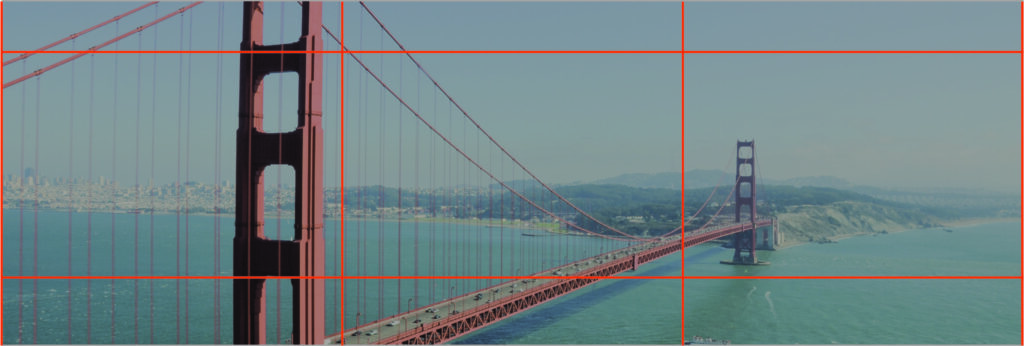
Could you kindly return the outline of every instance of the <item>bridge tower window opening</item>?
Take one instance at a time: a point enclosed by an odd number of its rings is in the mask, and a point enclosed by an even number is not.
[[[296,212],[295,208],[296,204],[294,189],[298,182],[295,175],[295,169],[289,165],[272,165],[263,169],[261,178],[263,189],[263,207],[265,219],[263,237],[270,240],[290,241],[296,239],[297,235],[295,229],[296,225],[295,218]]]
[[[282,134],[297,130],[299,116],[295,116],[299,111],[297,87],[301,87],[298,72],[277,69],[274,73],[266,75],[260,87],[264,95],[263,102],[264,109],[260,131],[273,134]]]

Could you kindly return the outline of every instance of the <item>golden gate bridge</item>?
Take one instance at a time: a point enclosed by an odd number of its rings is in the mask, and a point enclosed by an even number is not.
[[[736,198],[733,224],[711,224],[685,231],[680,213],[675,228],[641,236],[625,232],[593,216],[538,177],[470,115],[364,3],[359,10],[377,32],[379,47],[364,49],[364,34],[345,36],[341,29],[344,6],[338,6],[339,22],[327,23],[323,2],[280,3],[280,10],[261,2],[242,3],[240,49],[225,49],[224,4],[218,5],[216,47],[208,50],[193,47],[206,33],[192,30],[196,2],[164,11],[152,1],[32,51],[5,51],[5,73],[19,77],[4,81],[5,100],[16,115],[23,134],[15,147],[19,176],[5,181],[5,208],[18,210],[17,237],[17,268],[3,267],[9,282],[17,282],[17,331],[6,330],[5,342],[37,343],[40,329],[55,327],[38,319],[39,281],[67,283],[66,342],[104,342],[93,326],[108,326],[110,342],[155,342],[161,315],[173,315],[174,343],[234,341],[243,344],[286,342],[302,344],[342,343],[429,344],[446,342],[551,300],[694,245],[737,233],[733,264],[756,264],[757,228],[774,226],[774,220],[756,216],[753,141],[738,141],[736,179],[727,198]],[[221,156],[231,147],[220,118],[227,114],[224,57],[238,57],[238,127],[234,137],[235,160]],[[213,185],[197,184],[192,180],[194,156],[212,150]],[[66,239],[50,242],[54,229],[39,223],[51,208],[63,211],[67,220]],[[156,213],[174,214],[173,255],[155,256],[172,241],[157,232]],[[191,320],[212,310],[212,339],[190,339]],[[230,340],[222,334],[221,283],[231,279]],[[157,282],[173,281],[174,311],[156,311]],[[66,176],[55,182],[46,179],[41,158],[66,161]],[[156,49],[170,28],[159,33],[160,24],[178,20],[177,50]],[[65,244],[66,266],[40,266],[40,254]],[[199,282],[212,286],[208,310],[196,313],[194,290]],[[280,43],[266,44],[268,12],[280,12]],[[92,297],[102,289],[109,290],[109,319],[94,310]],[[193,60],[214,56],[212,78],[193,72]],[[152,9],[154,18],[122,33],[121,22]],[[211,257],[213,264],[198,275],[190,259],[199,250]],[[525,227],[546,234],[538,245],[515,240]],[[114,39],[87,41],[84,36],[114,23]],[[285,13],[295,14],[299,39],[287,41]],[[29,73],[27,61],[68,54],[58,62],[43,62]],[[118,318],[130,309],[130,331],[117,330]],[[333,223],[336,229],[327,229],[324,213],[353,220]],[[282,235],[282,219],[294,218],[293,235]],[[199,225],[192,214],[213,215],[212,225]],[[72,292],[85,290],[85,309],[73,301]],[[165,189],[157,185],[158,174],[175,176]],[[48,105],[44,99],[67,99],[67,109]],[[46,77],[58,73],[71,80],[49,85]],[[119,186],[118,172],[129,171],[132,183]],[[298,116],[285,125],[285,106],[295,109]],[[235,181],[221,184],[234,162]],[[93,219],[104,218],[105,230],[93,230]],[[235,230],[231,242],[221,241],[222,231]],[[213,125],[204,125],[199,115],[217,117]],[[331,176],[338,189],[325,187],[325,177]],[[233,210],[233,227],[221,228]],[[95,42],[88,49],[78,50],[79,42]],[[776,238],[762,229],[761,242]],[[67,135],[51,132],[59,122]],[[220,266],[231,257],[231,273]],[[173,105],[159,104],[167,98],[178,99]],[[84,230],[73,220],[87,218]],[[97,63],[110,65],[97,75]],[[207,191],[213,201],[197,199]],[[267,227],[276,222],[276,236]],[[53,49],[70,43],[71,50]],[[109,261],[109,270],[96,268]]]

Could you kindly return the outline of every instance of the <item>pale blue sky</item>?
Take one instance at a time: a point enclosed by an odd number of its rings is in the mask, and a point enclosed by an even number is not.
[[[606,55],[550,54],[422,54],[416,58],[477,121],[524,164],[545,181],[557,183],[588,181],[633,172],[680,171],[680,56],[676,54],[624,54]],[[408,50],[679,50],[681,29],[678,3],[370,3],[371,8]],[[396,49],[387,37],[382,37],[378,26],[355,4],[346,8],[346,39],[350,50]],[[428,117],[434,116],[431,88],[415,88],[414,66],[406,61],[400,65],[398,57],[368,54],[360,56],[377,71],[383,70],[389,84],[398,85],[398,69],[404,69],[405,96],[412,101],[415,90],[423,90],[421,112]],[[358,114],[360,85],[376,86],[351,79],[347,83],[346,114]],[[374,184],[379,163],[370,156],[365,179],[351,170],[345,180]],[[347,167],[358,165],[358,149],[375,153],[379,145],[346,145]],[[359,78],[363,72],[348,59],[346,77]],[[470,142],[458,144],[468,150],[476,148],[475,136]],[[366,137],[380,138],[372,123]],[[376,117],[376,102],[369,102],[371,116]],[[476,157],[489,158],[490,154],[482,150]],[[409,173],[402,177],[407,183],[415,178]],[[441,116],[449,114],[442,101]],[[395,109],[398,105],[385,105],[386,109]],[[384,165],[398,165],[394,159]],[[397,156],[394,148],[387,157]],[[408,147],[405,156],[415,153]],[[376,89],[366,90],[375,97]],[[350,124],[354,131],[359,121]]]
[[[555,183],[597,179],[630,172],[678,171],[680,166],[680,71],[678,54],[653,55],[426,55],[418,57],[425,66],[478,121],[544,180]],[[534,49],[679,50],[680,35],[679,4],[663,3],[511,3],[369,4],[409,49]],[[42,86],[67,99],[43,103],[43,114],[54,112],[50,131],[61,135],[41,142],[42,174],[68,175],[68,149],[76,151],[72,175],[86,175],[87,129],[75,130],[74,146],[67,142],[70,105],[76,104],[75,128],[86,124],[89,57],[76,63],[76,101],[69,101],[70,65],[46,74]],[[7,33],[34,32],[5,42],[5,49],[31,49],[89,25],[82,17],[108,18],[138,4],[106,3],[95,5],[44,3],[8,5],[6,13],[20,20],[6,22]],[[189,63],[173,55],[160,55],[157,77],[157,180],[165,182],[184,176],[185,146],[177,144],[178,128],[183,135],[187,125],[178,125],[178,82]],[[216,55],[192,55],[191,91],[192,108],[190,176],[199,180],[212,180],[213,127],[209,115],[214,108]],[[93,152],[94,176],[112,175],[110,131],[113,93],[112,76],[113,56],[96,57],[97,84]],[[135,122],[125,117],[134,113],[135,88],[137,56],[121,56],[119,62],[119,91],[118,178],[134,177],[134,137],[127,137]],[[233,179],[233,137],[237,122],[237,56],[225,57],[222,72],[222,179]],[[326,68],[325,117],[328,168],[337,167],[337,108],[337,59],[329,56]],[[152,55],[142,57],[142,181],[148,178],[150,144],[146,142],[152,122],[151,75]],[[195,9],[193,42],[192,49],[216,49],[217,3],[206,3]],[[381,37],[355,3],[347,3],[349,46],[368,48]],[[27,89],[27,114],[34,114],[35,80],[5,92],[7,114],[20,113],[21,88]],[[228,2],[223,19],[225,27],[224,49],[237,49],[239,5]],[[174,18],[160,25],[160,49],[178,49],[181,20]],[[277,37],[278,4],[268,2],[267,42]],[[77,48],[90,46],[114,33],[113,26],[78,40]],[[5,141],[19,143],[20,117],[8,117]],[[267,113],[276,112],[277,79],[267,81]],[[5,164],[19,166],[22,146],[6,146]],[[130,29],[154,18],[150,8],[120,26]],[[27,166],[32,166],[34,122],[28,121]],[[24,68],[29,72],[61,57],[46,56]],[[287,24],[299,7],[285,2]],[[336,3],[325,8],[325,19],[338,12]],[[123,42],[121,49],[137,49],[135,38]],[[361,17],[365,35],[374,35],[375,40],[358,38]],[[153,32],[146,31],[143,49],[150,49]],[[21,71],[20,63],[4,68],[7,75]],[[184,4],[161,4],[161,14]],[[336,28],[337,20],[327,19],[328,26]],[[384,68],[385,78],[398,74]],[[275,114],[268,114],[267,123],[274,124]],[[349,107],[357,107],[357,100],[347,100]],[[286,115],[294,104],[284,104]]]
[[[957,186],[1020,190],[1020,55],[707,55],[689,54],[686,59],[686,169],[725,169],[737,139],[755,137],[762,171],[770,178],[836,174],[855,183],[886,186]],[[678,54],[558,55],[418,55],[424,66],[481,124],[541,178],[556,183],[593,180],[625,173],[679,171],[680,64]],[[838,49],[1019,50],[1019,3],[792,3],[687,3],[686,49],[701,50],[788,49]],[[410,50],[679,50],[679,3],[529,3],[369,3],[375,12]],[[45,74],[42,86],[45,95],[66,95],[42,100],[45,130],[39,151],[43,175],[68,175],[68,148],[75,150],[74,175],[85,176],[87,93],[90,57],[75,64],[76,99],[70,101],[70,64]],[[135,3],[9,3],[5,4],[4,49],[32,49],[139,5]],[[119,89],[118,180],[134,177],[134,100],[142,97],[142,181],[148,179],[152,98],[152,55],[144,55],[141,94],[135,92],[137,56],[119,56]],[[190,174],[194,180],[212,181],[217,58],[213,55],[192,55],[192,98]],[[172,181],[181,170],[174,159],[186,149],[176,145],[178,110],[179,57],[161,54],[157,83],[157,181]],[[24,152],[27,167],[32,165],[34,122],[26,123],[26,147],[20,147],[22,92],[26,91],[26,113],[35,114],[35,80],[4,91],[4,173],[12,172]],[[237,126],[237,56],[225,56],[222,69],[222,179],[233,179],[234,133]],[[346,3],[346,40],[351,49],[379,49],[381,35],[354,3]],[[110,123],[113,55],[95,58],[96,86],[95,127]],[[218,3],[206,3],[193,10],[193,49],[217,49]],[[98,129],[94,134],[94,176],[111,176],[111,135]],[[223,49],[238,49],[239,4],[225,3]],[[327,77],[325,128],[337,129],[338,80]],[[5,81],[62,57],[46,56],[3,68]],[[178,49],[178,17],[161,24],[159,49]],[[278,4],[268,2],[267,41],[276,41],[279,30]],[[416,87],[409,65],[402,65],[404,93],[420,90],[420,102],[426,103],[426,89]],[[115,34],[111,25],[77,41],[80,50]],[[327,131],[328,168],[337,167],[337,131]],[[121,32],[153,19],[152,7],[121,23]],[[350,92],[361,87],[351,58],[345,59]],[[338,4],[326,4],[325,23],[336,29]],[[68,143],[68,108],[76,106],[74,143]],[[298,7],[286,2],[286,27],[292,30]],[[327,58],[326,74],[337,76],[337,57]],[[267,80],[267,95],[277,95],[277,78]],[[185,5],[177,2],[160,4],[161,14]],[[153,31],[145,32],[143,49],[152,49]],[[135,38],[123,42],[120,49],[137,49]],[[276,113],[277,103],[268,98],[267,113]],[[346,101],[347,107],[359,107],[358,99]],[[393,69],[399,64],[385,59],[384,65]],[[380,68],[379,55],[368,62]],[[385,69],[385,79],[399,75]],[[293,103],[282,108],[290,116]]]
[[[726,158],[734,153],[735,139],[756,138],[759,163],[765,177],[779,179],[803,176],[834,175],[859,184],[895,187],[976,187],[1015,192],[1020,190],[1020,54],[981,55],[910,55],[906,54],[864,55],[848,54],[830,55],[690,55],[686,62],[686,133],[685,164],[688,169],[732,169]],[[698,50],[1020,50],[1020,3],[877,3],[791,3],[693,3],[687,5],[687,49]]]
[[[123,183],[134,183],[136,149],[134,131],[138,119],[140,127],[140,183],[147,183],[152,171],[157,184],[189,179],[209,183],[214,181],[214,151],[217,131],[217,63],[219,56],[215,54],[158,54],[155,63],[161,67],[153,74],[154,54],[142,55],[141,92],[137,91],[139,55],[126,54],[117,57],[118,82],[117,179]],[[104,54],[93,57],[86,56],[43,75],[41,109],[40,173],[47,176],[69,176],[68,151],[74,150],[73,176],[84,177],[88,174],[88,118],[90,82],[95,84],[93,99],[93,177],[114,175],[113,144],[114,54]],[[5,3],[4,50],[34,49],[141,5],[133,2],[71,3],[50,2],[38,3]],[[188,50],[191,30],[191,50],[239,50],[241,5],[235,2],[207,2],[146,30],[142,35],[142,50]],[[37,81],[30,80],[4,91],[4,143],[4,158],[5,173],[17,171],[24,151],[26,167],[33,166]],[[238,124],[238,55],[222,55],[221,59],[220,160],[221,180],[234,180],[235,134]],[[276,131],[281,112],[287,115],[280,128],[295,127],[295,74],[273,75],[265,81],[266,129]],[[184,2],[161,2],[122,20],[118,28],[111,24],[54,49],[85,49],[149,22],[188,4]],[[266,44],[297,39],[299,6],[293,2],[267,3],[264,36]],[[49,54],[36,56],[4,68],[4,81],[62,59],[68,55]],[[338,127],[338,96],[325,103],[325,126]],[[336,29],[340,20],[337,2],[325,5],[324,23]],[[20,145],[21,117],[23,92],[26,100],[25,112],[29,115],[25,129],[28,133],[25,146]],[[119,50],[141,49],[136,35],[119,42]],[[338,74],[337,55],[325,57],[325,73]],[[326,132],[325,143],[338,154],[338,132]],[[338,77],[325,84],[325,95],[338,95]],[[337,155],[328,158],[334,179],[337,186]],[[285,103],[279,108],[277,99],[282,86],[292,95],[284,94]],[[77,89],[72,101],[70,90],[73,68]],[[141,118],[136,117],[136,99],[141,99]],[[218,22],[223,23],[223,38],[218,42]],[[72,104],[75,108],[73,132],[70,128]],[[339,49],[335,43],[328,42],[327,49]],[[186,135],[192,139],[190,148],[185,145]],[[4,54],[4,60],[14,58],[14,54]],[[150,154],[155,147],[155,165]],[[268,176],[268,181],[275,182],[276,177]],[[191,107],[180,106],[191,101]]]

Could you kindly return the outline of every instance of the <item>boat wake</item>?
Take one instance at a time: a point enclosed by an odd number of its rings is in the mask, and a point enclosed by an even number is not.
[[[777,316],[776,312],[774,308],[774,305],[770,297],[771,292],[769,291],[767,292],[766,292],[764,296],[769,305],[771,313],[772,313],[775,318],[777,318]]]

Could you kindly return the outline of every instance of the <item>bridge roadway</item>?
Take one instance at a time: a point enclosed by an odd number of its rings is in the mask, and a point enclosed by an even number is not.
[[[685,233],[685,247],[690,247],[715,239],[729,235],[749,230],[751,229],[751,222],[742,222],[740,223],[733,223],[712,227],[705,229]],[[769,217],[758,217],[755,222],[757,228],[771,226],[775,220]]]
[[[343,342],[347,344],[440,344],[479,329],[537,305],[595,282],[601,278],[584,278],[588,276],[611,276],[627,270],[634,270],[640,265],[680,250],[680,235],[657,241],[640,244],[627,248],[609,252],[530,275],[528,279],[513,280],[443,301],[408,312],[365,324],[328,337],[324,343],[337,344]]]

